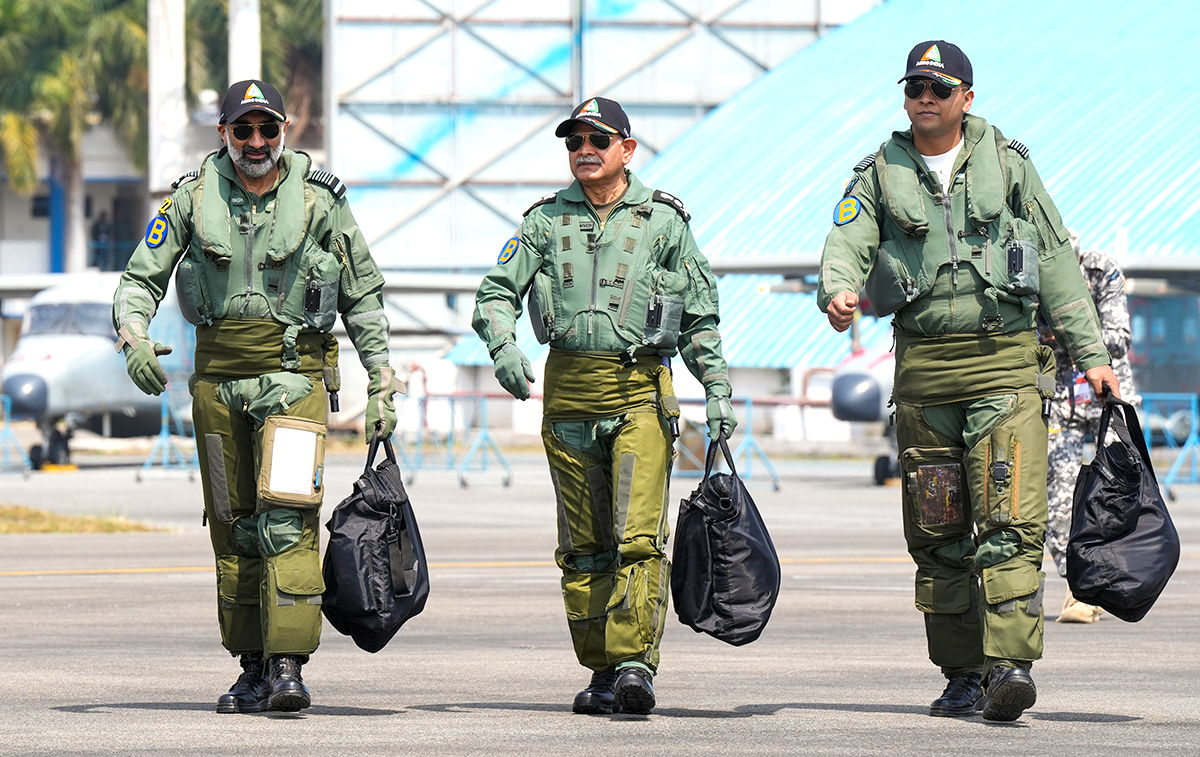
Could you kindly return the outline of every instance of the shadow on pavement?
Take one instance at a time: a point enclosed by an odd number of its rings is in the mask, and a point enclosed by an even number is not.
[[[82,714],[92,714],[114,709],[143,710],[196,711],[217,714],[212,703],[190,702],[127,702],[125,703],[98,703],[53,707],[54,711]],[[391,710],[351,707],[336,707],[315,705],[300,712],[282,712],[266,711],[258,713],[244,713],[240,716],[294,717],[309,715],[332,716],[387,716],[403,714],[404,710]]]

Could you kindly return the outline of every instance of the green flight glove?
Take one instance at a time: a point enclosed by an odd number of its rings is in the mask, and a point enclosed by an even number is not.
[[[366,434],[368,443],[374,434],[378,433],[381,439],[390,438],[394,432],[398,421],[392,397],[397,391],[403,395],[406,391],[406,385],[396,377],[393,370],[386,363],[369,368],[368,401],[366,412]]]
[[[514,397],[523,401],[530,397],[530,390],[529,383],[534,382],[535,378],[529,361],[520,349],[514,343],[505,343],[497,352],[494,357],[495,369],[495,375],[502,387]]]
[[[729,398],[724,396],[714,396],[707,399],[706,410],[708,431],[710,439],[715,440],[723,433],[726,439],[731,437],[738,424]]]
[[[137,345],[126,344],[124,349],[127,365],[127,373],[140,390],[149,395],[159,395],[166,389],[167,377],[156,357],[172,353],[172,347],[147,340],[138,340]]]

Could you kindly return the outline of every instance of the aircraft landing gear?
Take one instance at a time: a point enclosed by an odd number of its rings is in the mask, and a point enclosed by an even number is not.
[[[874,468],[874,481],[876,485],[882,486],[886,484],[888,480],[898,478],[900,474],[898,460],[894,459],[891,455],[880,455],[875,459]]]
[[[65,434],[56,429],[51,434],[46,455],[47,461],[54,465],[68,465],[70,462],[69,435]]]
[[[30,463],[33,470],[40,470],[48,463],[54,465],[70,465],[70,452],[69,441],[71,437],[70,429],[64,433],[58,428],[52,428],[46,436],[45,444],[36,444],[31,446],[29,452]]]

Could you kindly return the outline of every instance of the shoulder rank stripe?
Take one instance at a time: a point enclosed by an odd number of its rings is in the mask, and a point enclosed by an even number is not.
[[[526,209],[522,215],[526,216],[536,208],[542,205],[553,201],[557,196],[557,192],[546,194]]]
[[[1024,158],[1028,159],[1029,155],[1029,151],[1027,147],[1017,140],[1014,139],[1009,142],[1009,147],[1018,153]]]
[[[341,199],[345,194],[347,190],[346,186],[340,179],[330,172],[322,170],[311,171],[306,178],[312,182],[320,184],[329,189],[336,198]]]
[[[197,178],[199,174],[199,170],[193,170],[183,175],[173,182],[171,186],[173,190],[178,188],[182,185]]]
[[[854,166],[853,171],[857,173],[865,170],[873,164],[876,158],[876,153],[871,153]]]
[[[678,198],[672,195],[655,189],[652,196],[652,200],[658,202],[670,205],[676,210],[683,219],[685,223],[689,222],[691,217],[682,201]]]

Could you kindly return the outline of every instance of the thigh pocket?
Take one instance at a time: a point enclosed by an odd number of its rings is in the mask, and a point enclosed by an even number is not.
[[[966,522],[969,506],[961,449],[953,447],[928,448],[914,447],[903,451],[901,462],[904,487],[902,496],[907,516],[913,525],[920,530],[932,534],[939,534],[959,528]]]
[[[1011,428],[1003,425],[995,428],[984,442],[985,448],[986,480],[983,488],[984,508],[989,524],[995,526],[1006,525],[1019,515],[1014,494],[1018,491],[1020,463],[1020,443]]]
[[[322,423],[302,418],[282,416],[271,416],[266,419],[262,432],[262,457],[257,494],[260,502],[270,505],[307,508],[319,507],[322,497],[326,426]]]

